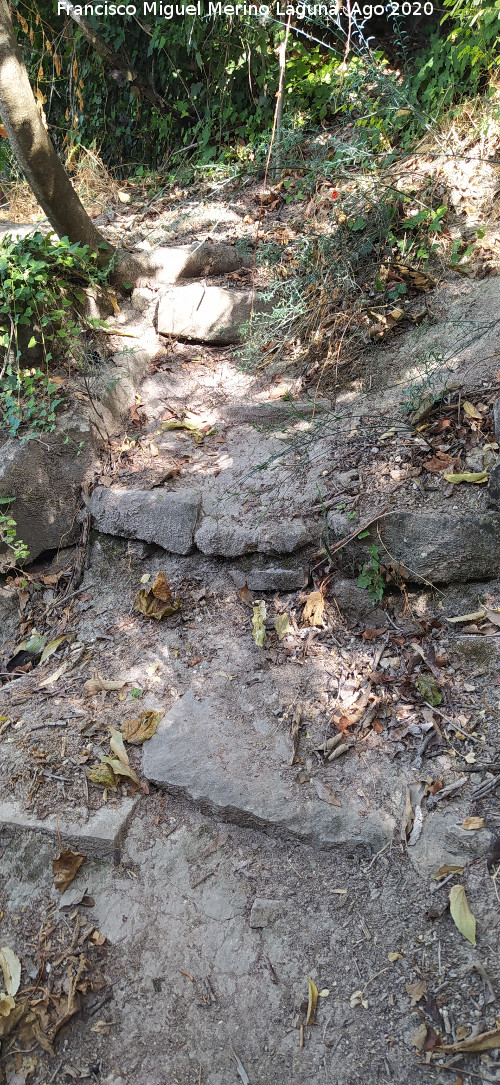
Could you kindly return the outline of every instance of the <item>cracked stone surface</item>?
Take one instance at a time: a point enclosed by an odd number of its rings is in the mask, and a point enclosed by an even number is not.
[[[99,487],[92,494],[90,508],[96,528],[105,533],[156,543],[172,553],[183,555],[189,553],[193,547],[193,537],[201,496],[195,491],[166,491],[162,489],[145,491],[115,487],[111,488]]]
[[[243,730],[241,719],[224,711],[224,702],[213,697],[197,697],[189,690],[166,714],[155,735],[144,747],[143,772],[147,779],[175,794],[189,798],[203,809],[211,810],[239,824],[270,828],[325,847],[342,846],[351,852],[360,847],[379,849],[390,840],[395,826],[395,818],[386,810],[368,811],[356,796],[343,797],[341,808],[319,800],[312,786],[305,787],[294,780],[298,770],[290,767],[290,748],[284,737],[276,734],[276,725],[271,718],[255,721],[253,737]]]
[[[186,286],[174,287],[162,295],[159,302],[157,320],[158,333],[161,335],[222,345],[238,342],[240,337],[239,330],[240,326],[249,320],[252,308],[252,295],[250,291],[233,291],[218,287],[196,283]]]
[[[0,802],[0,830],[3,836],[9,837],[25,831],[40,832],[52,838],[56,843],[84,849],[86,854],[96,857],[111,856],[120,845],[137,803],[135,798],[124,798],[119,803],[104,807],[88,816],[88,811],[80,811],[80,818],[77,811],[72,811],[72,818],[64,817],[49,817],[42,820],[25,811],[21,805],[15,802]]]

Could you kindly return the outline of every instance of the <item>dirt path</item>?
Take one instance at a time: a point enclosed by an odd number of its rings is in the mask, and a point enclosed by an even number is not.
[[[485,484],[449,482],[452,471],[482,472],[498,439],[497,279],[433,295],[444,316],[366,352],[354,375],[345,372],[322,396],[286,373],[256,380],[220,349],[166,343],[140,382],[125,435],[114,435],[87,493],[94,526],[82,549],[41,556],[26,582],[11,580],[0,591],[5,679],[0,695],[0,943],[19,954],[32,1020],[3,1040],[0,1071],[10,1085],[87,1080],[116,1085],[274,1085],[489,1081],[500,1081],[497,1049],[468,1053],[446,1048],[497,1027],[500,976],[497,953],[499,917],[494,844],[500,832],[495,790],[498,779],[498,511]],[[157,713],[157,732],[140,747],[126,744],[131,776],[112,778],[106,792],[85,775],[110,754],[110,736],[133,719],[143,726]],[[417,381],[421,357],[435,359],[432,389],[445,376],[449,389],[417,423],[402,406],[403,391],[423,397]],[[51,877],[59,837],[86,857],[63,902]],[[476,946],[452,922],[448,899],[452,886],[463,887],[477,924]],[[367,590],[356,583],[369,546],[375,547],[385,594],[372,561]],[[156,586],[148,601],[171,608],[164,620],[149,617],[135,604]],[[315,1021],[307,1023],[308,976],[320,992]],[[148,306],[142,314],[121,313],[123,328],[140,321],[154,339]],[[82,962],[76,992],[82,1007],[69,1015],[68,992]],[[184,241],[199,236],[195,207]],[[366,521],[375,520],[368,542],[357,539]]]

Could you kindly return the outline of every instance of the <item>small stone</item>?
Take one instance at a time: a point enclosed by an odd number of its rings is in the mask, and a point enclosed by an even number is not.
[[[280,903],[277,899],[269,899],[257,897],[252,906],[249,923],[251,928],[265,928],[274,920],[278,911]]]

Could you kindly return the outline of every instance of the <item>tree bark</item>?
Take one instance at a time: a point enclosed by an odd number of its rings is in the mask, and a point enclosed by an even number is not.
[[[7,0],[0,0],[0,115],[16,159],[36,198],[59,237],[67,236],[72,243],[78,242],[97,252],[100,264],[108,262],[115,252],[95,227],[80,201],[44,127],[35,101],[13,28]]]

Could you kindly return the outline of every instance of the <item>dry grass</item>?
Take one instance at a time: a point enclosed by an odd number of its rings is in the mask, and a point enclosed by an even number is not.
[[[101,215],[116,197],[119,186],[96,153],[81,147],[75,147],[68,156],[65,165],[74,187],[87,211],[93,216]],[[1,187],[6,201],[0,208],[0,220],[18,223],[33,223],[43,219],[44,215],[27,182],[23,180],[17,180],[10,182],[3,182]]]

